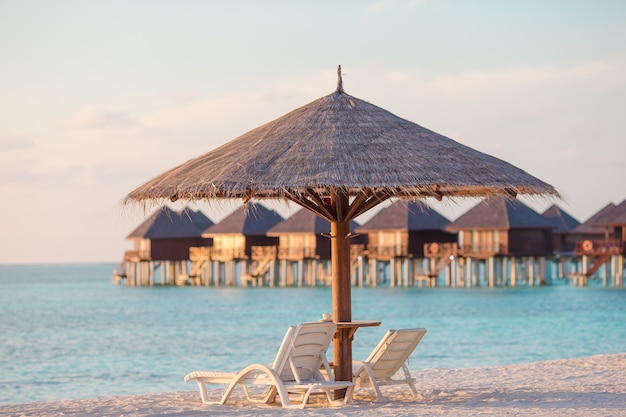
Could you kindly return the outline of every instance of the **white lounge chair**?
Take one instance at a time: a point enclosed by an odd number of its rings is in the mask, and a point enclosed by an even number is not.
[[[202,401],[208,404],[225,404],[237,385],[241,385],[248,401],[254,402],[273,403],[278,395],[283,408],[304,408],[313,392],[324,392],[331,406],[342,405],[351,402],[354,385],[351,381],[335,381],[326,356],[326,352],[336,330],[336,325],[331,322],[312,322],[289,327],[273,363],[269,365],[259,364],[250,365],[240,372],[222,372],[200,371],[190,373],[183,378],[187,382],[195,380],[198,384]],[[228,386],[219,402],[212,402],[208,400],[207,384],[220,384]],[[261,400],[252,398],[247,385],[267,385],[268,389]],[[342,400],[333,400],[334,390],[347,388],[346,395]],[[288,394],[300,394],[300,404],[292,404]],[[324,378],[321,371],[322,366],[329,379]]]
[[[413,329],[389,330],[384,336],[365,361],[353,361],[353,379],[356,384],[356,388],[363,387],[374,387],[376,400],[387,400],[380,390],[380,386],[387,385],[407,384],[415,397],[417,393],[414,384],[415,380],[411,376],[406,362],[425,334],[427,329],[417,328]],[[399,377],[393,378],[397,373]],[[403,372],[399,373],[400,367]]]

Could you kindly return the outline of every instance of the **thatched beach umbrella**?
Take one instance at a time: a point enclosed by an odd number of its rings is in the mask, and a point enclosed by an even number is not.
[[[238,137],[214,150],[189,161],[160,175],[128,194],[125,202],[144,202],[152,200],[192,200],[241,199],[246,203],[251,200],[280,199],[295,202],[331,222],[332,248],[332,312],[334,322],[351,321],[350,255],[349,251],[350,221],[389,198],[411,199],[488,196],[498,194],[513,196],[520,194],[543,195],[558,195],[554,188],[508,163],[470,148],[344,92],[340,66],[336,91]],[[342,330],[335,341],[336,378],[343,380],[351,378],[352,349],[348,330]]]

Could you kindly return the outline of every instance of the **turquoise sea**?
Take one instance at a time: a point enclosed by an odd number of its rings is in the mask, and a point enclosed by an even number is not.
[[[322,313],[331,311],[331,292],[329,288],[126,287],[111,285],[110,276],[116,265],[0,266],[0,404],[191,390],[197,387],[183,382],[183,375],[192,370],[238,370],[251,363],[271,361],[288,325],[319,319]],[[412,357],[410,369],[468,367],[540,361],[626,351],[626,290],[594,286],[579,288],[557,282],[547,287],[483,289],[353,288],[353,319],[382,320],[381,328],[363,328],[355,334],[354,359],[364,359],[387,328],[425,327],[429,332]]]

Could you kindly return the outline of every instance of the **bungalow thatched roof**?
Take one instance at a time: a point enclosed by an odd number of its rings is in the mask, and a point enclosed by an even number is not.
[[[552,205],[546,210],[542,214],[542,216],[552,221],[555,227],[553,231],[555,233],[568,233],[580,225],[580,222],[574,218],[569,214],[556,205]]]
[[[226,198],[260,199],[271,198],[286,198],[300,202],[314,194],[323,198],[329,196],[331,188],[337,195],[369,197],[384,200],[390,196],[411,199],[454,196],[486,196],[494,194],[526,194],[559,195],[553,187],[504,161],[473,149],[344,92],[341,80],[336,91],[240,136],[218,148],[182,164],[156,177],[128,194],[124,202],[137,202],[185,199],[190,200],[204,200]]]
[[[621,226],[626,225],[626,199],[623,202],[609,210],[605,213],[595,219],[595,224],[602,226]]]
[[[494,230],[529,229],[553,229],[554,225],[551,221],[542,216],[520,201],[501,197],[498,196],[484,200],[448,225],[446,229],[452,231],[485,229]]]
[[[433,209],[425,205],[413,202],[397,201],[391,205],[383,209],[368,221],[356,229],[357,232],[365,232],[379,230],[405,230],[414,231],[437,230],[443,230],[451,221]]]
[[[187,216],[191,219],[191,221],[201,232],[205,230],[214,224],[210,219],[200,211],[188,210],[186,212]]]
[[[283,220],[279,214],[259,204],[255,205],[253,209],[249,209],[245,207],[241,207],[218,223],[211,226],[202,233],[202,237],[213,237],[219,234],[241,234],[247,236],[256,236],[265,235],[268,230]]]
[[[203,230],[214,223],[201,212],[185,209],[180,212],[173,210],[166,206],[163,206],[151,215],[139,226],[127,236],[127,239],[139,238],[148,239],[179,238],[187,238],[200,237]]]
[[[267,234],[273,236],[281,234],[298,233],[320,234],[323,233],[328,234],[330,231],[330,222],[316,215],[310,211],[305,209],[299,211],[290,217],[280,222],[270,229],[268,230]],[[353,230],[359,225],[353,221],[351,223],[351,230]]]
[[[617,206],[611,202],[594,214],[587,220],[572,231],[572,233],[581,234],[602,234],[604,231],[604,227],[597,222],[604,217],[613,210]]]

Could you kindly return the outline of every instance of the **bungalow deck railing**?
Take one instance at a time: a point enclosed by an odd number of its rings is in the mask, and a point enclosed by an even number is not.
[[[251,246],[251,259],[255,261],[271,258],[275,259],[277,255],[277,246]]]
[[[124,256],[124,261],[126,262],[130,262],[147,261],[151,260],[150,251],[148,250],[136,251],[132,251],[128,250],[130,251],[125,251]]]
[[[433,242],[424,244],[424,253],[426,258],[443,258],[451,256],[462,256],[480,258],[498,255],[508,255],[508,245],[501,243],[476,243],[460,246],[456,243],[441,243]]]
[[[362,244],[351,244],[350,247],[350,257],[353,262],[359,258],[360,257],[365,257],[366,253],[366,245]]]
[[[575,242],[575,253],[578,255],[585,255],[596,256],[606,254],[625,254],[625,242],[620,240],[580,240]]]
[[[475,257],[488,257],[496,255],[508,255],[508,245],[501,243],[471,243],[473,244],[463,245],[459,248],[459,254],[464,256]]]
[[[383,260],[386,259],[390,259],[396,257],[408,257],[408,247],[404,245],[368,245],[368,254],[370,258],[374,258]]]
[[[305,246],[288,247],[282,246],[284,247],[279,247],[278,254],[279,259],[294,260],[306,259],[310,259],[317,258],[316,249],[315,247],[303,247]]]
[[[213,247],[211,251],[211,256],[212,260],[217,261],[228,261],[236,259],[248,259],[244,248],[227,248],[225,249]]]
[[[189,259],[192,261],[201,261],[210,260],[211,258],[211,247],[205,246],[207,247],[190,247],[189,252],[190,250]]]
[[[424,253],[426,258],[443,258],[451,256],[457,256],[458,252],[458,247],[457,243],[441,243],[433,242],[424,244]]]

